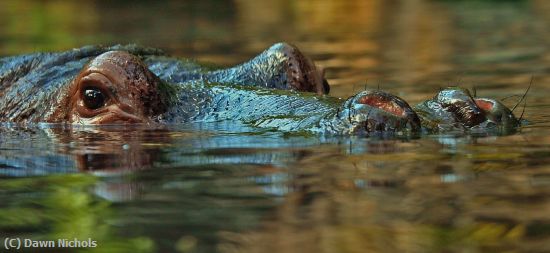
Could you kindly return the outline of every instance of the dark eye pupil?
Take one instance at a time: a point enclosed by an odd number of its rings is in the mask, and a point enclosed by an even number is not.
[[[85,88],[83,91],[83,99],[85,106],[89,108],[90,109],[97,109],[103,107],[105,103],[105,97],[103,93],[98,89],[93,87],[88,87],[90,88]]]

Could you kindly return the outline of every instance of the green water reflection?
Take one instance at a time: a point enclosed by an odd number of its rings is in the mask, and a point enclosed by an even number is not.
[[[0,186],[2,194],[2,208],[0,212],[0,227],[3,239],[16,237],[34,240],[57,240],[62,239],[86,241],[90,238],[96,241],[100,247],[90,248],[85,252],[154,252],[154,244],[150,238],[142,237],[124,238],[115,234],[109,221],[114,217],[110,202],[100,199],[90,193],[89,189],[97,183],[97,179],[90,175],[80,174],[72,175],[56,175],[37,178],[25,178],[0,181]],[[52,249],[43,248],[39,249],[24,249],[23,252],[73,252],[75,249]]]
[[[380,86],[414,104],[431,96],[442,86],[456,83],[469,87],[476,86],[479,95],[500,98],[523,93],[533,75],[535,81],[528,99],[525,116],[531,123],[512,136],[429,136],[408,140],[381,140],[349,137],[290,136],[248,129],[242,134],[235,134],[233,123],[199,126],[177,126],[158,129],[128,128],[87,128],[0,126],[0,239],[17,237],[50,240],[65,238],[94,239],[99,247],[91,249],[26,249],[27,252],[283,252],[550,252],[550,133],[549,128],[550,82],[550,5],[548,1],[470,1],[401,0],[341,1],[337,0],[273,1],[24,1],[0,1],[0,55],[49,50],[63,50],[88,44],[136,43],[161,48],[175,55],[223,65],[235,64],[246,60],[277,41],[288,41],[296,44],[325,68],[333,96],[349,96],[366,87]],[[506,99],[507,106],[515,105],[514,99]]]
[[[240,135],[225,133],[227,126],[201,126],[203,131],[199,133],[190,129],[101,129],[93,128],[56,130],[51,128],[32,129],[37,143],[48,143],[52,149],[50,154],[39,151],[31,158],[17,154],[30,147],[12,142],[21,138],[20,131],[3,134],[0,162],[4,178],[0,183],[2,208],[0,212],[0,232],[3,236],[42,239],[75,238],[93,238],[100,245],[90,251],[111,252],[259,252],[275,250],[287,252],[392,252],[500,252],[506,250],[522,252],[543,252],[548,250],[546,242],[550,234],[547,216],[550,181],[548,174],[550,138],[530,134],[481,138],[445,136],[426,137],[418,140],[367,140],[360,138],[338,138],[288,137],[275,133]],[[36,177],[53,168],[62,171],[89,171],[85,173],[56,174]],[[54,163],[56,159],[67,160],[67,155],[75,163]],[[31,163],[35,170],[26,169]]]

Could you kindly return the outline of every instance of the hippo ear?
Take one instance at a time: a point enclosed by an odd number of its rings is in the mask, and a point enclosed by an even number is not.
[[[322,82],[318,83],[317,92],[317,93],[322,94],[328,94],[330,91],[330,86],[324,76],[325,76],[325,68],[321,66],[317,66],[319,75],[318,79]]]
[[[323,90],[324,94],[329,94],[330,90],[330,86],[325,78],[323,78]]]

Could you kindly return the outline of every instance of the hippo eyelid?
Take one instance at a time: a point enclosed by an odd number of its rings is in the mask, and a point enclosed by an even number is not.
[[[116,90],[112,84],[112,81],[106,77],[101,74],[97,73],[92,73],[86,77],[81,80],[80,90],[82,92],[87,89],[91,88],[95,88],[100,90],[107,99],[108,100],[111,96],[116,94]],[[96,76],[96,78],[89,77],[92,75]],[[98,79],[97,76],[98,74],[101,75]]]
[[[107,76],[106,76],[99,72],[90,72],[86,77],[82,78],[81,82],[84,84],[83,86],[87,84],[103,89],[105,91],[109,91],[113,94],[116,90],[113,84],[115,80],[113,80]]]

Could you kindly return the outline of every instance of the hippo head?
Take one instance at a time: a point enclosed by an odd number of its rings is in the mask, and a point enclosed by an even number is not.
[[[219,114],[218,110],[227,110],[230,98],[248,105],[244,97],[236,97],[239,92],[235,92],[232,97],[223,93],[217,98],[210,97],[213,91],[203,87],[198,91],[192,91],[183,86],[169,85],[156,76],[138,57],[124,51],[108,51],[98,56],[86,65],[69,85],[65,98],[53,115],[56,120],[79,124],[109,124],[171,122],[184,122],[211,112],[213,116],[232,119],[235,111]],[[332,134],[370,135],[378,133],[419,133],[422,128],[432,131],[460,129],[464,130],[511,129],[519,125],[519,121],[508,108],[496,100],[485,98],[474,98],[467,90],[455,87],[442,90],[433,98],[416,106],[414,110],[401,98],[379,90],[366,90],[351,97],[342,104],[331,106],[313,128],[319,128],[310,130]],[[291,61],[301,54],[284,47],[276,52],[294,53],[286,70],[290,70],[294,86],[286,89],[303,90],[302,83],[313,85],[305,90],[321,93],[328,92],[321,72],[310,64],[300,64]],[[295,68],[311,74],[302,79],[294,78]],[[257,94],[250,90],[253,94],[248,97],[262,101],[261,92]],[[212,107],[205,110],[198,103],[198,99]],[[296,104],[311,107],[315,107],[304,100]],[[315,118],[317,114],[313,112],[303,116]],[[259,112],[257,117],[264,116],[271,111]],[[251,120],[252,116],[243,115],[243,119]],[[294,124],[298,129],[300,124]]]
[[[165,96],[159,88],[162,84],[161,80],[147,69],[140,59],[133,55],[123,51],[111,51],[100,55],[91,61],[79,74],[74,80],[69,91],[68,105],[66,113],[66,120],[71,123],[94,124],[117,123],[146,123],[150,121],[152,116],[157,115],[165,111],[167,107]]]

